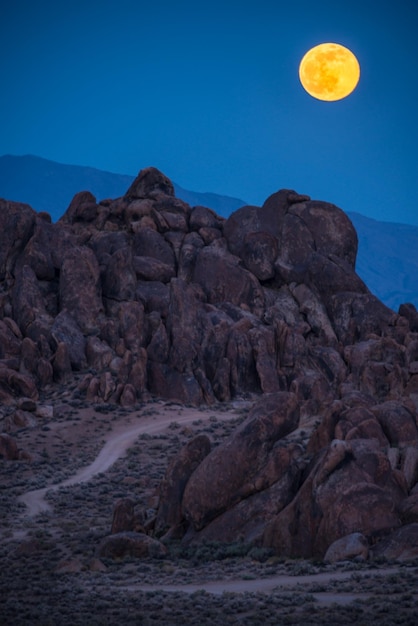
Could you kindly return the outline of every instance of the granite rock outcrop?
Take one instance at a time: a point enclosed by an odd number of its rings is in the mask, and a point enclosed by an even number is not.
[[[37,402],[44,389],[77,380],[79,394],[89,402],[118,404],[129,408],[153,395],[191,405],[228,401],[243,394],[261,394],[242,426],[223,445],[211,448],[210,441],[196,441],[171,462],[161,490],[155,533],[182,536],[184,541],[245,539],[287,555],[322,558],[332,543],[358,532],[372,544],[416,520],[418,375],[418,312],[406,302],[397,313],[380,303],[356,273],[357,234],[347,215],[337,207],[285,189],[271,195],[261,207],[244,206],[225,220],[206,207],[192,207],[175,196],[172,182],[154,167],[142,170],[123,197],[98,201],[90,192],[79,192],[57,224],[23,204],[0,199],[0,399],[11,415],[21,396]],[[125,534],[113,551],[139,552],[137,537]],[[16,460],[20,456],[6,433],[2,437],[3,457]],[[9,431],[28,417],[15,413]],[[121,527],[127,534],[132,528],[125,519]]]

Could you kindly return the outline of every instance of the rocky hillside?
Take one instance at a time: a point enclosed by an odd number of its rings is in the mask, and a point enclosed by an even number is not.
[[[99,199],[119,197],[132,184],[134,177],[127,175],[115,174],[94,168],[63,164],[31,155],[22,156],[2,155],[0,159],[0,197],[30,204],[36,211],[49,211],[53,222],[57,221],[63,214],[75,193],[81,190],[88,190]],[[353,212],[347,212],[355,227],[359,238],[359,246],[356,267],[356,271],[372,292],[390,308],[397,311],[401,303],[410,302],[418,305],[418,226],[381,222]],[[192,206],[201,205],[212,209],[221,216],[226,217],[246,203],[242,199],[211,193],[202,193],[184,189],[173,182],[175,194]]]
[[[172,182],[155,168],[142,170],[122,198],[98,202],[90,192],[77,193],[61,220],[53,225],[48,213],[36,213],[28,205],[0,201],[0,400],[11,407],[21,395],[36,400],[44,388],[78,377],[78,392],[91,402],[132,406],[152,394],[188,404],[223,402],[242,394],[263,394],[240,428],[226,443],[212,449],[210,440],[192,440],[172,463],[160,491],[160,503],[153,531],[156,536],[181,537],[186,541],[244,539],[292,556],[323,556],[334,541],[351,536],[340,550],[362,554],[378,539],[391,533],[392,541],[418,542],[418,313],[412,305],[403,305],[397,315],[373,296],[354,270],[358,237],[348,217],[337,207],[285,189],[270,196],[261,207],[244,206],[225,220],[203,206],[192,207],[175,197]],[[3,456],[7,455],[7,435],[3,435]]]

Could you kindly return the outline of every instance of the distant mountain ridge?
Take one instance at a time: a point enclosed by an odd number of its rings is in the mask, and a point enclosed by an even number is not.
[[[0,157],[0,197],[11,200],[27,203],[37,211],[48,211],[54,222],[58,220],[68,207],[74,195],[80,191],[88,190],[100,200],[122,196],[134,181],[135,176],[117,174],[90,167],[63,164],[31,155],[19,156],[5,155]],[[193,206],[202,205],[211,208],[220,215],[227,216],[233,211],[247,203],[243,200],[213,193],[203,193],[186,190],[174,183],[176,195]]]
[[[357,272],[372,292],[390,308],[397,310],[400,304],[406,302],[411,302],[418,306],[418,226],[378,221],[354,212],[347,212],[358,234],[359,246],[356,267]]]
[[[116,174],[89,167],[66,165],[31,155],[19,156],[5,155],[0,157],[0,196],[7,199],[27,203],[38,211],[48,211],[54,221],[58,220],[66,210],[75,194],[83,190],[89,190],[99,200],[118,197],[124,194],[134,180],[135,176]],[[388,306],[396,311],[402,302],[411,302],[418,305],[418,226],[381,222],[353,212],[347,212],[357,231],[359,242],[359,249],[357,259],[357,271],[372,292]],[[187,202],[192,206],[201,205],[211,208],[220,215],[227,217],[235,210],[246,204],[244,200],[213,193],[204,193],[187,190],[174,183],[176,196]]]

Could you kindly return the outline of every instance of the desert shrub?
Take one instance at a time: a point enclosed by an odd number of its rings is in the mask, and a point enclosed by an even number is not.
[[[104,403],[102,404],[95,404],[94,407],[95,412],[98,413],[107,414],[114,411],[118,408],[117,405],[112,404],[108,403]]]
[[[250,549],[248,553],[248,557],[256,561],[262,562],[262,563],[266,561],[273,556],[274,553],[272,549],[254,546],[254,547]]]
[[[261,548],[257,549],[251,544],[240,541],[229,543],[224,543],[212,541],[193,545],[185,546],[177,542],[174,542],[168,546],[171,558],[189,560],[195,565],[207,562],[226,560],[230,558],[245,557],[249,556],[255,560],[265,560],[270,556],[270,552]],[[250,554],[253,550],[253,555]]]

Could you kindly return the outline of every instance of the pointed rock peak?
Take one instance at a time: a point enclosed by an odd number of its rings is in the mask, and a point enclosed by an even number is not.
[[[72,224],[75,221],[91,221],[95,218],[97,210],[96,197],[89,191],[82,191],[75,194],[66,211],[60,219],[59,221]]]
[[[124,197],[135,199],[145,198],[160,194],[164,194],[170,196],[175,196],[174,187],[170,179],[157,169],[153,167],[142,169],[126,193]]]

